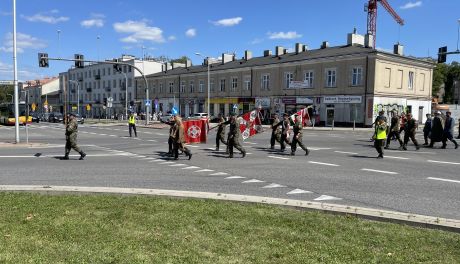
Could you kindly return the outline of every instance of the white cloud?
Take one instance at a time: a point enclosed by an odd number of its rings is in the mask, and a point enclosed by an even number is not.
[[[405,4],[406,5],[399,7],[402,9],[411,9],[416,7],[420,7],[422,5],[422,1],[417,1],[415,2],[409,2]]]
[[[59,13],[59,11],[55,9],[51,10],[51,11],[43,13],[38,13],[34,15],[30,16],[21,15],[21,17],[31,22],[42,22],[52,24],[56,24],[62,22],[68,21],[69,17],[62,16],[58,16],[48,15],[51,14],[55,14]]]
[[[214,25],[218,26],[222,26],[227,27],[238,25],[243,19],[242,17],[233,17],[235,18],[220,19],[222,20],[215,21],[211,21]]]
[[[163,36],[163,32],[160,28],[148,26],[145,21],[133,21],[129,20],[125,22],[114,23],[113,26],[115,31],[119,33],[126,33],[130,35],[121,39],[122,42],[132,43],[136,43],[144,41],[149,41],[159,43],[166,42]]]
[[[80,24],[83,27],[89,28],[94,27],[103,27],[105,22],[104,20],[105,16],[106,15],[101,14],[97,14],[93,13],[92,15],[91,13],[91,18],[86,20],[81,21]]]
[[[189,29],[185,32],[185,34],[186,36],[191,38],[195,37],[197,33],[196,30],[197,29],[191,28]]]
[[[5,80],[12,80],[13,78],[13,65],[4,63],[0,61],[0,79]],[[27,80],[42,79],[40,78],[44,77],[37,73],[21,67],[21,68],[18,72],[18,79],[23,80]]]
[[[41,49],[46,47],[47,46],[45,42],[44,41],[32,36],[18,32],[16,36],[17,42],[17,52],[20,53],[24,52],[24,50],[29,49]],[[4,42],[2,47],[0,47],[0,50],[7,52],[13,52],[13,35],[11,32],[6,34]]]
[[[263,42],[264,40],[260,38],[257,38],[253,40],[249,43],[253,45],[258,44]]]
[[[267,34],[269,37],[269,39],[292,39],[301,38],[302,36],[303,35],[296,33],[298,32],[292,31],[288,31],[290,32],[268,32]]]

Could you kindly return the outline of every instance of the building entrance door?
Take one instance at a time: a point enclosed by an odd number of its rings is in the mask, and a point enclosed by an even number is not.
[[[334,118],[334,108],[327,108],[326,111],[326,126],[332,126]]]

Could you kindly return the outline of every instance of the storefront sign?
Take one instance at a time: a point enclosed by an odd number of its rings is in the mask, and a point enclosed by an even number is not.
[[[260,106],[263,108],[269,108],[270,106],[270,98],[268,97],[257,97],[259,98],[255,98],[255,104],[257,107]]]
[[[287,104],[296,104],[296,97],[286,97],[282,98],[282,103]]]
[[[238,103],[238,98],[211,98],[210,101],[210,103],[223,104],[233,104]]]
[[[326,104],[342,103],[347,104],[352,104],[361,103],[362,101],[362,96],[324,96],[323,103]]]
[[[296,99],[296,103],[299,104],[313,104],[313,100],[307,97],[297,97]]]
[[[289,89],[299,89],[308,88],[312,88],[309,82],[307,81],[291,81],[289,84]]]

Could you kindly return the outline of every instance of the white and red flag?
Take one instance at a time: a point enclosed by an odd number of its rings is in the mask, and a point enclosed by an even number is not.
[[[303,127],[309,126],[311,121],[310,120],[310,116],[308,112],[308,107],[300,110],[294,114],[290,116],[290,122],[292,125],[295,124],[295,116],[297,115],[301,117],[301,120]]]
[[[206,119],[200,119],[196,120],[189,120],[183,121],[185,142],[188,144],[193,143],[206,143],[207,139],[208,120]]]
[[[245,113],[239,118],[241,118],[240,125],[240,129],[243,139],[244,140],[258,133],[262,133],[262,125],[261,114],[258,109],[255,109],[255,110]]]

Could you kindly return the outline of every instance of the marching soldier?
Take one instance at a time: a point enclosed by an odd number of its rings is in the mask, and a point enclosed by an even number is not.
[[[451,116],[451,112],[447,110],[446,115],[445,124],[443,132],[442,143],[443,143],[442,148],[443,149],[445,149],[447,145],[447,140],[449,140],[454,143],[456,149],[458,148],[458,144],[454,138],[453,140],[453,132],[455,125],[454,120]]]
[[[246,155],[246,151],[241,145],[241,137],[242,139],[240,128],[240,122],[237,120],[236,113],[231,113],[229,122],[230,126],[228,134],[228,142],[229,154],[228,158],[233,158],[233,149],[234,147],[240,151],[241,152],[243,159]]]
[[[281,122],[280,121],[278,114],[276,114],[275,113],[274,118],[272,125],[271,124],[272,132],[270,142],[271,146],[270,149],[274,149],[275,145],[276,141],[277,142],[281,143],[281,127],[277,125]]]
[[[173,155],[173,129],[175,124],[174,117],[175,116],[171,116],[171,118],[168,122],[167,120],[166,122],[160,119],[160,123],[161,122],[170,126],[169,132],[168,145],[168,155],[171,156]]]
[[[302,141],[303,127],[302,121],[300,116],[296,115],[296,121],[294,125],[293,130],[294,133],[291,145],[291,155],[294,156],[297,148],[297,144],[305,151],[305,155],[306,157],[309,153],[309,151],[307,147],[305,147]]]
[[[424,133],[424,144],[422,145],[426,146],[429,145],[428,140],[428,139],[430,136],[432,128],[432,121],[431,114],[426,114],[427,119],[425,123],[423,131]]]
[[[227,145],[227,141],[225,141],[225,127],[227,124],[221,113],[219,113],[218,118],[218,127],[216,135],[216,151],[219,151],[219,143],[221,142],[225,145]]]
[[[376,120],[374,138],[375,138],[374,142],[374,146],[378,153],[378,159],[383,158],[383,151],[382,147],[384,143],[387,136],[386,132],[387,130],[387,124],[384,119],[378,119],[380,120]]]
[[[129,126],[129,134],[131,138],[132,136],[132,130],[134,130],[135,136],[136,137],[137,137],[136,124],[135,125],[136,119],[134,115],[132,111],[131,113],[130,111],[128,120]]]
[[[420,147],[415,137],[417,125],[416,120],[412,118],[412,114],[411,113],[407,113],[406,116],[406,121],[404,133],[404,141],[403,150],[407,150],[407,144],[410,138],[411,140],[414,144],[416,148],[417,151],[418,149],[419,151]]]
[[[399,133],[400,127],[400,119],[396,112],[396,111],[393,110],[391,113],[392,115],[391,122],[389,130],[389,135],[387,136],[385,149],[389,149],[390,143],[391,140],[393,136],[397,139],[400,145],[400,150],[402,150],[403,146],[403,142],[400,137],[400,131]]]
[[[191,152],[185,145],[184,126],[183,126],[181,117],[177,116],[174,117],[175,124],[172,129],[171,135],[173,142],[173,146],[174,160],[178,160],[179,149],[185,153],[188,157],[188,160],[190,160],[192,156]]]
[[[429,147],[432,148],[436,142],[438,142],[442,141],[443,131],[444,130],[443,126],[443,122],[441,117],[441,113],[440,111],[436,111],[434,114],[434,118],[432,119],[431,132],[430,139],[430,143]]]
[[[78,152],[81,156],[80,156],[79,160],[83,160],[85,158],[86,154],[79,148],[77,144],[78,124],[75,118],[75,115],[71,113],[70,115],[69,113],[69,118],[68,122],[66,126],[66,140],[65,151],[65,155],[62,160],[69,160],[69,154],[71,149],[73,149]]]
[[[291,142],[290,142],[288,133],[290,129],[290,125],[289,116],[287,113],[284,113],[283,118],[283,120],[277,124],[273,126],[273,128],[277,128],[279,125],[281,128],[280,143],[281,147],[281,151],[284,152],[286,147],[286,144],[291,145]]]

